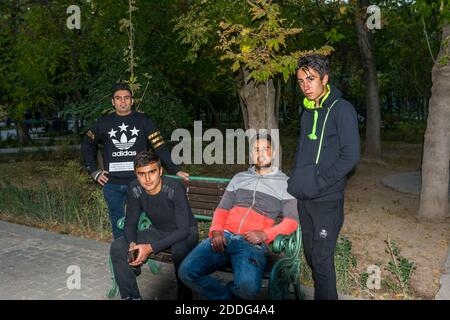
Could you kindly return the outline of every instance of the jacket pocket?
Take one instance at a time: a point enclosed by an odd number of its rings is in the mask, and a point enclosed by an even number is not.
[[[288,192],[293,196],[299,199],[304,200],[309,200],[313,199],[319,195],[321,191],[318,181],[318,166],[314,164],[311,164],[300,167],[296,167],[292,173],[291,177],[288,180]]]

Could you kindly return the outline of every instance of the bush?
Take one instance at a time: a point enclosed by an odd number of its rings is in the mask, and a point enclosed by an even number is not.
[[[107,208],[103,198],[102,189],[91,183],[87,175],[83,173],[79,164],[75,161],[66,161],[62,166],[43,168],[49,171],[59,178],[56,183],[51,185],[43,180],[36,188],[28,188],[14,185],[7,181],[0,182],[0,210],[28,220],[34,221],[41,226],[58,229],[61,233],[74,233],[101,239],[109,239],[111,232]]]
[[[419,143],[423,142],[426,126],[426,121],[397,121],[395,122],[387,122],[384,127],[381,131],[381,137],[383,141],[400,141],[410,143]]]

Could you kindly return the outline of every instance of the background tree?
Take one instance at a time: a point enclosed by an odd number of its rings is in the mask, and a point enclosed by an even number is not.
[[[365,100],[367,120],[366,123],[365,148],[365,158],[369,159],[380,160],[381,158],[381,140],[380,133],[381,121],[379,95],[378,77],[375,58],[373,51],[372,44],[371,34],[366,25],[366,14],[369,4],[369,0],[358,0],[358,10],[355,15],[355,21],[358,38],[358,45],[360,50],[362,66],[363,66],[365,93]]]
[[[419,217],[436,219],[445,217],[448,213],[449,164],[450,158],[450,69],[450,2],[446,0],[441,0],[431,4],[426,1],[417,1],[418,11],[425,16],[438,15],[441,22],[442,29],[441,46],[432,71],[432,78],[433,84],[431,90],[432,94],[429,105],[429,111],[423,151],[422,176],[422,186],[419,211],[418,213]]]

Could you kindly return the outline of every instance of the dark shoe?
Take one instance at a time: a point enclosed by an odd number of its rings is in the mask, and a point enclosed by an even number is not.
[[[131,297],[127,297],[121,300],[143,300],[142,297],[135,298]]]

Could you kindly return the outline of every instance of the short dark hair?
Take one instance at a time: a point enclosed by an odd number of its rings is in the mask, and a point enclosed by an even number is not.
[[[112,92],[111,97],[114,98],[115,91],[116,92],[122,90],[127,90],[130,94],[132,98],[133,94],[131,90],[131,89],[128,84],[124,83],[117,83],[112,86]]]
[[[252,137],[250,141],[250,148],[252,148],[255,143],[256,142],[260,140],[266,140],[270,143],[272,151],[275,149],[275,146],[269,133],[258,133]]]
[[[313,69],[319,73],[321,80],[323,76],[329,74],[329,63],[328,58],[323,55],[319,54],[308,54],[304,56],[303,56],[299,59],[297,67],[298,67],[297,71],[301,69],[302,70],[306,71],[308,69]]]
[[[148,166],[148,165],[156,162],[159,169],[161,166],[161,162],[158,156],[148,151],[143,151],[138,153],[134,161],[134,166],[135,170],[141,167],[143,167]]]

